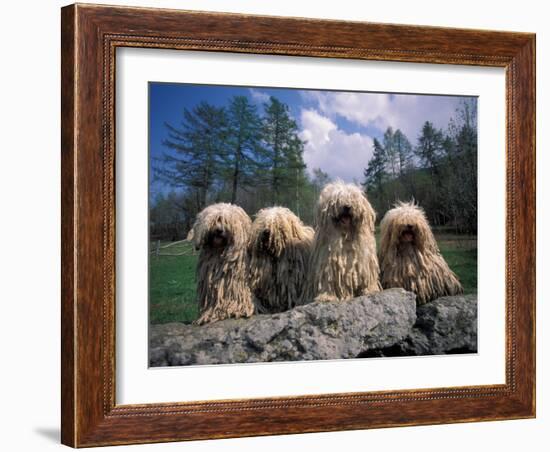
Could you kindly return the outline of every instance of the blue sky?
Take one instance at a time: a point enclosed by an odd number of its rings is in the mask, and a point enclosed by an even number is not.
[[[307,141],[303,158],[310,172],[315,168],[320,168],[334,178],[339,178],[349,182],[362,180],[364,171],[372,155],[373,138],[381,139],[388,126],[402,130],[414,146],[415,145],[423,123],[429,121],[439,128],[445,129],[459,104],[461,98],[457,96],[424,95],[304,90],[281,88],[247,87],[183,84],[156,83],[152,82],[149,86],[150,125],[149,134],[151,158],[159,157],[167,150],[161,145],[166,136],[165,122],[177,127],[181,123],[183,108],[191,109],[202,100],[218,106],[225,106],[233,95],[244,95],[257,105],[259,113],[263,113],[263,105],[272,95],[288,105],[292,116],[297,122],[301,139]]]

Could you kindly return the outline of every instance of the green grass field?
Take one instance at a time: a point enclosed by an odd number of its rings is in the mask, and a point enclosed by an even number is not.
[[[171,254],[171,256],[161,255],[155,256],[156,243],[151,244],[150,265],[149,285],[150,289],[150,324],[173,322],[190,322],[197,318],[195,270],[198,256],[189,243],[183,242],[159,250],[161,254]],[[466,293],[477,293],[477,240],[475,236],[470,236],[447,234],[435,234],[442,253],[452,269],[458,276],[464,287]],[[160,243],[161,247],[169,243]]]
[[[196,291],[195,272],[198,256],[189,243],[184,242],[159,250],[163,254],[184,254],[177,256],[168,256],[164,255],[156,256],[154,252],[150,256],[149,264],[150,268],[149,278],[150,302],[150,323],[185,322],[190,322],[197,318],[198,312],[196,301]],[[155,248],[156,244],[151,246]]]

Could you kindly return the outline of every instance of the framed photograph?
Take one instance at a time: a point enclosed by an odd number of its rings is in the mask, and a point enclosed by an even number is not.
[[[75,4],[62,10],[62,443],[78,447],[523,418],[535,417],[535,38],[534,34]]]

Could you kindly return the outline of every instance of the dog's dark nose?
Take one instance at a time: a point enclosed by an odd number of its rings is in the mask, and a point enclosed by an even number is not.
[[[219,227],[215,229],[214,232],[216,235],[220,235],[223,234],[223,229]]]
[[[262,233],[262,239],[264,240],[268,240],[270,237],[270,231],[268,230],[264,230]]]
[[[351,206],[347,205],[344,205],[343,208],[343,213],[345,214],[349,214],[351,210]]]

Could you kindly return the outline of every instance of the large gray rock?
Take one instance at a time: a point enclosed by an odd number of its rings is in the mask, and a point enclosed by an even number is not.
[[[403,341],[411,332],[416,320],[415,295],[400,289],[392,289],[340,303],[313,303],[278,314],[253,316],[249,319],[227,320],[201,326],[197,326],[174,323],[150,326],[150,366],[160,366],[227,363],[241,363],[350,358],[361,356],[371,350],[384,350]]]
[[[442,297],[417,308],[417,320],[410,334],[402,341],[392,346],[379,349],[366,351],[360,356],[365,357],[388,356],[407,356],[464,353],[477,353],[477,295],[465,295],[463,296]]]

